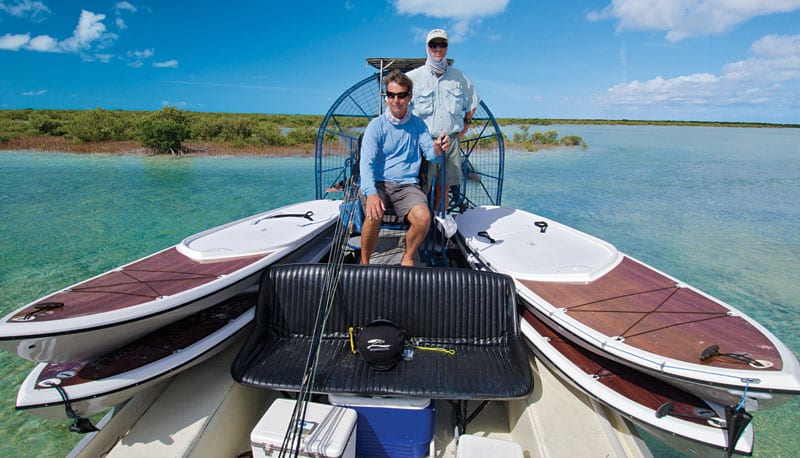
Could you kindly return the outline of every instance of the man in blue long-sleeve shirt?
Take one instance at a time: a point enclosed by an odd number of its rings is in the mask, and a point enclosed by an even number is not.
[[[414,85],[408,76],[395,69],[386,76],[386,112],[372,120],[365,131],[362,139],[360,164],[361,190],[364,198],[365,218],[362,229],[361,264],[367,264],[377,244],[380,225],[386,208],[391,207],[399,217],[407,221],[410,227],[406,235],[406,250],[401,261],[401,265],[414,266],[413,256],[425,238],[431,219],[426,196],[419,186],[418,177],[422,154],[431,162],[439,162],[442,149],[447,150],[450,139],[444,134],[433,140],[424,122],[408,110]]]

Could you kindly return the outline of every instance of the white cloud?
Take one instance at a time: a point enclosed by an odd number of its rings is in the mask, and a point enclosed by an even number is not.
[[[504,12],[510,0],[394,0],[394,5],[398,13],[408,15],[422,15],[440,19],[449,19],[453,21],[448,27],[448,33],[450,41],[457,42],[461,41],[471,33],[475,22],[483,18]]]
[[[126,1],[115,3],[114,10],[116,14],[115,24],[118,29],[121,30],[127,29],[127,25],[122,17],[121,18],[122,13],[128,13],[126,12],[135,13],[138,9],[130,3]]]
[[[177,60],[167,60],[169,61],[159,62],[155,62],[153,63],[153,67],[158,68],[177,68],[179,64]]]
[[[779,57],[787,55],[797,55],[800,48],[800,35],[785,36],[777,35],[768,35],[758,40],[751,45],[751,52],[767,57],[772,56]]]
[[[508,0],[395,0],[395,7],[399,13],[412,15],[416,14],[420,14],[438,18],[476,18],[494,15],[503,12],[508,4]]]
[[[59,46],[58,41],[51,37],[46,35],[41,35],[32,39],[28,44],[27,48],[34,51],[45,52],[61,52]]]
[[[135,68],[142,68],[144,60],[148,59],[154,55],[154,49],[150,48],[150,49],[130,51],[127,53],[127,57],[132,60],[126,64],[130,67]]]
[[[117,38],[115,34],[107,32],[106,26],[101,22],[107,17],[103,14],[96,14],[86,10],[82,10],[77,26],[73,32],[73,36],[65,40],[61,43],[61,47],[65,50],[71,52],[76,52],[89,49],[95,43],[101,47],[105,47]]]
[[[30,34],[10,34],[8,33],[0,37],[0,49],[4,50],[17,51],[21,49],[25,46],[30,42]]]
[[[93,61],[109,62],[113,56],[112,54],[92,54],[92,50],[107,48],[117,39],[117,35],[108,32],[103,22],[106,16],[102,14],[96,14],[86,10],[82,10],[78,23],[71,37],[60,41],[48,35],[40,35],[31,39],[29,34],[6,34],[0,37],[0,50],[9,50],[13,51],[26,50],[40,52],[67,52],[79,54],[84,60]]]
[[[153,56],[154,54],[154,49],[150,48],[151,49],[147,49],[140,51],[137,50],[135,51],[128,52],[128,56],[131,57],[138,59],[146,59]]]
[[[137,9],[135,6],[130,3],[126,1],[122,1],[115,4],[114,8],[118,13],[121,11],[127,11],[136,13]]]
[[[788,12],[800,9],[800,0],[614,0],[601,11],[590,12],[586,18],[591,21],[598,21],[608,19],[618,19],[617,31],[667,31],[666,39],[675,42],[692,37],[723,33],[754,17],[771,14]]]
[[[46,94],[48,90],[43,89],[42,90],[34,91],[26,91],[21,94],[24,96],[41,96]]]
[[[800,34],[788,36],[784,35],[769,35],[761,38],[751,45],[750,51],[753,56],[747,59],[725,65],[723,71],[726,77],[732,81],[756,83],[781,83],[789,81],[794,81],[800,83]]]
[[[6,34],[0,38],[0,50],[17,51],[23,49],[44,52],[61,52],[57,40],[44,34],[31,39],[29,34]]]
[[[96,53],[98,54],[94,54],[93,59],[88,59],[91,60],[95,60],[99,61],[103,63],[109,63],[111,59],[112,59],[114,55],[112,54],[102,53]]]
[[[41,35],[31,38],[30,33],[20,34],[7,34],[0,36],[0,50],[13,51],[25,50],[29,51],[61,53],[62,52],[78,54],[84,61],[111,62],[116,56],[111,53],[98,51],[107,49],[118,39],[118,35],[109,31],[105,25],[106,15],[92,12],[87,10],[82,10],[72,36],[63,40],[59,40],[48,35]],[[148,49],[141,51],[137,50],[128,52],[126,57],[119,58],[129,66],[137,68],[144,65],[143,60],[150,58],[154,55],[154,49]],[[113,8],[116,15],[115,21],[116,27],[120,30],[126,29],[127,25],[120,16],[121,13],[135,13],[139,9],[128,1],[116,2]],[[8,2],[0,1],[0,11],[11,11],[15,14],[20,14],[24,11],[38,11],[35,6],[40,3],[27,0],[17,2],[9,6]],[[174,68],[178,66],[177,59],[153,64],[154,67],[165,68]]]
[[[22,0],[8,2],[4,1],[0,1],[0,12],[5,12],[11,16],[30,19],[35,22],[40,22],[46,19],[51,14],[49,9],[42,1]]]
[[[189,105],[188,104],[187,102],[183,101],[177,102],[173,102],[165,100],[161,100],[163,101],[161,103],[162,107],[167,107],[184,108]]]
[[[659,76],[647,81],[634,81],[613,86],[599,98],[604,104],[634,106],[648,106],[659,105],[672,107],[692,105],[698,106],[767,105],[778,108],[796,105],[800,97],[800,34],[794,35],[768,35],[754,42],[750,48],[751,56],[743,60],[726,64],[719,74],[702,73],[666,78]]]

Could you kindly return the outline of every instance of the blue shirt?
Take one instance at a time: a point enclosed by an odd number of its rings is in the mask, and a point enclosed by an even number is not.
[[[439,162],[439,158],[435,153],[432,139],[424,123],[419,117],[412,115],[406,123],[398,125],[392,124],[384,114],[377,117],[368,124],[362,139],[360,163],[361,189],[365,196],[376,194],[375,181],[388,181],[401,184],[417,184],[422,155],[431,162]]]

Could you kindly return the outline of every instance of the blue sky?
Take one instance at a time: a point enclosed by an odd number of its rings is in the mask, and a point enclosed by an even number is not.
[[[426,31],[437,26],[447,29],[451,37],[448,55],[472,79],[485,103],[497,117],[656,119],[800,123],[800,0],[457,0],[209,1],[143,1],[0,0],[0,109],[26,108],[155,110],[167,105],[193,111],[307,114],[323,114],[343,91],[372,73],[363,60],[367,57],[424,57]]]

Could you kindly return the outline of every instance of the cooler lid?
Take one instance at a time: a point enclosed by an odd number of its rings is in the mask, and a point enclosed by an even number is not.
[[[308,403],[305,420],[302,430],[301,449],[304,453],[333,458],[342,456],[350,438],[351,434],[356,426],[357,415],[354,410],[342,407],[316,403]],[[279,449],[282,445],[295,405],[295,400],[279,398],[275,400],[251,433],[251,442],[253,446],[266,448]]]
[[[430,404],[431,398],[407,397],[376,397],[345,394],[328,394],[329,402],[333,405],[351,407],[367,407],[416,410],[426,409]]]

